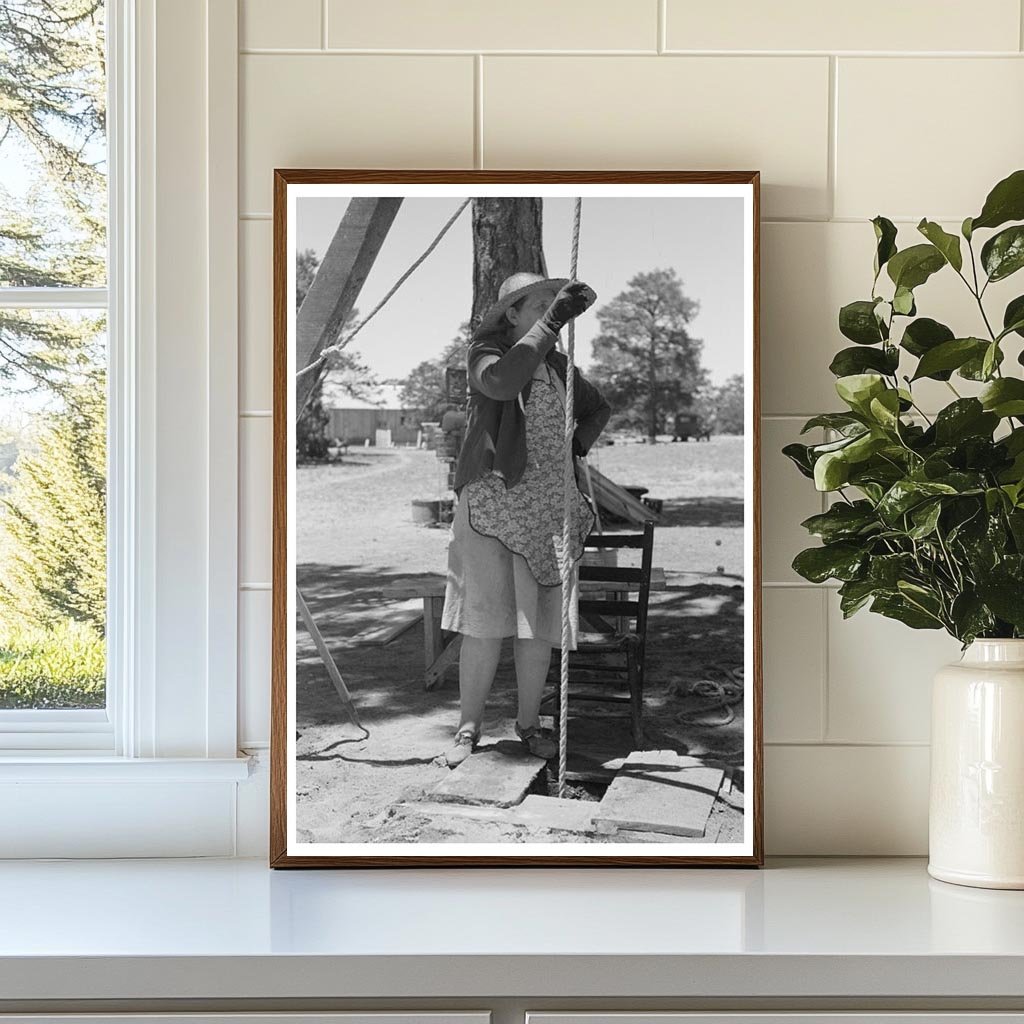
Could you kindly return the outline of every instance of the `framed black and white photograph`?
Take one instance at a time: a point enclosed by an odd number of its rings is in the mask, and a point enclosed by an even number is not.
[[[274,198],[274,486],[270,864],[276,866],[761,864],[762,860],[758,337],[758,172],[413,171],[277,169]]]

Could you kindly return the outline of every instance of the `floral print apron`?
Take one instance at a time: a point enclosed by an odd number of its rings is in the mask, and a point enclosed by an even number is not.
[[[538,584],[556,587],[561,581],[558,552],[563,538],[564,498],[565,419],[563,389],[555,386],[549,366],[546,378],[534,377],[525,408],[527,463],[523,476],[515,486],[507,489],[504,480],[493,472],[467,485],[463,492],[468,502],[470,523],[477,532],[496,538],[512,551],[523,555]],[[585,541],[595,524],[595,516],[574,481],[570,536],[570,556],[573,564],[581,558]]]

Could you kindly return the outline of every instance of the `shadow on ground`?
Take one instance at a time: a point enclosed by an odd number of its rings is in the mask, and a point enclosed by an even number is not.
[[[384,583],[417,577],[376,568],[303,564],[297,570],[298,584],[350,690],[368,737],[349,721],[312,642],[300,621],[296,631],[297,829],[307,842],[355,842],[580,841],[542,830],[468,822],[447,829],[395,813],[396,805],[421,798],[450,772],[440,759],[460,718],[456,666],[440,687],[425,691],[423,626],[419,622],[387,645],[358,645],[351,639],[393,605],[380,594]],[[689,584],[682,578],[651,597],[645,691],[645,746],[649,749],[670,749],[738,767],[742,761],[744,704],[722,700],[731,685],[743,682],[743,587],[736,577],[703,578]],[[569,716],[569,762],[581,765],[628,754],[633,749],[627,722],[605,716],[583,719],[574,710]],[[512,730],[517,708],[511,641],[506,641],[488,704],[484,733],[486,743],[516,742]],[[600,706],[590,705],[587,710],[600,715]],[[720,839],[735,838],[735,829]],[[559,655],[553,652],[553,674]]]
[[[744,524],[744,502],[742,498],[727,496],[702,496],[702,497],[666,499],[663,504],[662,512],[658,520],[658,527],[695,527],[742,528]]]

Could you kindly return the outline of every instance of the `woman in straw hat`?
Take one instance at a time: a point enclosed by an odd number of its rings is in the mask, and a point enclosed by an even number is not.
[[[549,759],[558,753],[557,741],[539,727],[539,706],[553,648],[562,645],[562,594],[559,555],[563,532],[566,356],[554,347],[561,327],[593,305],[597,295],[585,283],[520,271],[507,278],[475,329],[468,352],[468,402],[465,440],[457,462],[454,485],[458,500],[449,542],[447,583],[441,627],[463,635],[459,666],[461,718],[452,746],[444,756],[451,767],[464,761],[480,738],[486,699],[492,685],[504,636],[513,636],[518,695],[517,736],[533,754]],[[586,455],[607,422],[611,407],[577,369],[574,374],[574,456]],[[573,566],[569,650],[576,649],[577,563],[595,518],[577,486],[573,490],[570,555]]]

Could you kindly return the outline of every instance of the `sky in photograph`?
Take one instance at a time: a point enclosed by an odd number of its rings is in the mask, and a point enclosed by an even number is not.
[[[623,291],[634,274],[659,268],[675,268],[687,296],[700,301],[700,310],[689,326],[691,336],[704,340],[703,360],[714,384],[743,371],[743,203],[741,198],[588,198],[583,199],[578,276],[597,291],[597,303],[576,321],[577,364],[586,369],[591,357],[591,340],[599,332],[595,311]],[[402,378],[418,363],[436,357],[469,317],[472,304],[471,210],[467,208],[427,259],[352,342],[352,347],[381,379]],[[358,317],[364,317],[422,252],[459,205],[458,199],[410,197],[404,199],[357,302]],[[345,197],[304,197],[297,200],[296,239],[299,250],[310,248],[322,259],[349,202]],[[545,258],[550,276],[569,276],[573,199],[545,196],[543,206]]]

